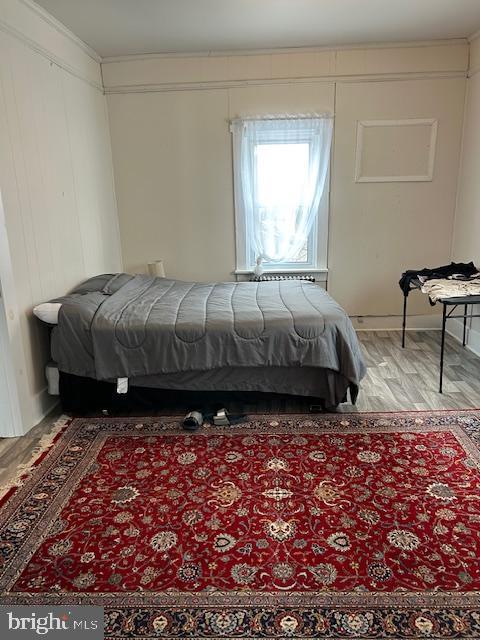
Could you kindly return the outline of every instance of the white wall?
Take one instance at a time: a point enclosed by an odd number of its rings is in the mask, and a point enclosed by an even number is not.
[[[248,108],[259,113],[296,109],[308,111],[318,107],[324,110],[333,109],[334,87],[331,83],[307,84],[287,85],[132,94],[109,96],[112,137],[124,261],[127,269],[134,272],[143,272],[149,259],[164,258],[168,276],[189,280],[231,280],[235,259],[231,135],[229,131],[229,119],[245,112]]]
[[[3,266],[6,310],[22,411],[23,429],[27,430],[41,419],[53,404],[46,392],[44,365],[49,357],[46,330],[32,315],[33,305],[64,293],[90,275],[122,269],[113,181],[108,121],[99,63],[88,49],[50,16],[24,0],[0,0],[0,189],[4,204],[11,268]]]
[[[480,36],[471,42],[469,76],[467,84],[462,152],[454,235],[452,251],[452,259],[456,261],[473,261],[480,269],[480,118]],[[480,322],[477,318],[473,322],[469,337],[469,345],[480,355]],[[450,323],[451,330],[455,335],[460,336],[462,331],[461,323]]]
[[[401,313],[402,296],[397,283],[403,269],[449,262],[450,256],[468,53],[466,42],[455,42],[401,46],[220,56],[145,56],[105,61],[102,66],[109,111],[123,253],[127,270],[143,271],[148,260],[164,258],[168,275],[185,279],[218,280],[232,279],[235,266],[232,161],[228,119],[244,115],[318,111],[336,112],[331,190],[328,288],[350,314],[382,316]],[[356,130],[358,120],[400,120],[414,118],[438,120],[438,133],[432,182],[355,183]],[[428,157],[426,143],[418,144],[413,133],[395,126],[384,151],[397,160],[393,169],[413,174],[424,161],[418,159],[419,148]],[[421,296],[412,296],[410,310],[414,314],[437,314]],[[366,140],[363,151],[367,168],[382,142],[380,137],[372,148]],[[398,318],[378,321],[385,326],[398,324]],[[423,317],[418,322],[431,322]]]
[[[465,82],[464,78],[425,79],[411,80],[339,84],[337,90],[335,143],[330,224],[329,289],[333,295],[352,315],[381,315],[401,313],[403,299],[397,282],[403,270],[448,263],[450,258],[460,146]],[[424,182],[380,182],[364,183],[355,181],[355,164],[357,121],[390,121],[394,123],[403,119],[437,119],[438,127],[433,180]],[[399,175],[417,174],[421,169],[414,168],[418,151],[413,141],[406,138],[406,146],[401,144],[405,127],[393,125],[390,130],[395,136],[387,149],[392,157],[392,169],[399,168]],[[438,307],[431,308],[425,297],[414,293],[409,297],[409,313],[438,313]],[[366,139],[361,150],[366,159],[372,155],[376,165],[378,153],[377,145]]]

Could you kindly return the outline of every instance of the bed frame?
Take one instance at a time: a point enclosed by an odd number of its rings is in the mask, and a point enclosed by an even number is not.
[[[227,407],[231,413],[241,413],[254,411],[267,412],[273,410],[282,413],[335,411],[337,407],[329,405],[323,398],[312,396],[305,396],[255,391],[205,391],[177,390],[130,386],[127,394],[117,394],[115,383],[104,382],[60,372],[59,379],[59,389],[62,408],[65,413],[79,416],[104,414],[126,414],[146,415],[173,412],[186,412],[200,408],[204,414],[215,413],[219,408]]]

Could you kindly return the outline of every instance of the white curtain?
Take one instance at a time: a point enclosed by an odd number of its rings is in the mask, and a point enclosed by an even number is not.
[[[267,262],[288,262],[293,260],[305,244],[316,218],[327,181],[333,125],[333,119],[328,117],[300,118],[293,118],[247,120],[237,121],[234,125],[237,129],[236,133],[240,141],[240,175],[246,232],[256,257],[260,257]]]

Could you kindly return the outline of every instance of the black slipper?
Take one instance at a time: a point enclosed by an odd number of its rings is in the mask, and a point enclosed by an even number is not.
[[[204,421],[202,413],[198,411],[192,411],[186,415],[183,421],[183,429],[191,431],[195,431],[200,428]]]

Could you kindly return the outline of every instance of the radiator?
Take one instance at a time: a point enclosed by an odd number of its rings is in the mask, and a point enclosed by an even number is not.
[[[302,280],[311,282],[315,282],[315,277],[309,274],[264,274],[260,276],[253,275],[250,279],[251,282],[278,281],[289,280]]]

